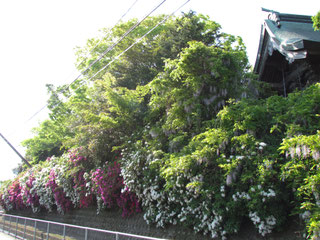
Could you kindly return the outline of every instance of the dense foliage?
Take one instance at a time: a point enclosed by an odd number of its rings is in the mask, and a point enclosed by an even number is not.
[[[320,220],[319,129],[320,84],[312,85],[302,91],[289,94],[287,98],[267,95],[249,72],[245,48],[241,39],[221,32],[220,26],[206,17],[191,12],[170,20],[112,64],[106,73],[99,73],[96,78],[90,79],[100,68],[147,31],[163,16],[153,17],[138,27],[134,33],[113,50],[104,60],[87,71],[84,79],[75,82],[70,88],[47,86],[51,96],[49,101],[50,119],[45,121],[36,129],[34,138],[26,140],[27,154],[36,164],[30,169],[22,173],[13,181],[2,184],[1,205],[7,210],[30,207],[35,211],[57,209],[61,214],[72,209],[96,205],[98,214],[105,208],[120,208],[124,217],[142,210],[146,222],[161,227],[178,224],[211,236],[224,238],[239,231],[242,222],[248,219],[256,226],[258,232],[263,236],[280,229],[291,215],[298,215],[306,222],[308,238],[318,239],[320,232]],[[93,49],[97,40],[90,39],[86,47],[77,51],[82,71],[137,21],[131,20],[117,25],[97,49]],[[91,51],[91,57],[84,58],[86,51]],[[251,89],[260,91],[260,98],[256,97],[258,92]]]
[[[160,226],[171,223],[182,223],[198,231],[207,232],[214,236],[237,232],[243,219],[249,217],[263,236],[282,225],[290,214],[299,214],[309,223],[309,233],[315,237],[319,232],[319,207],[318,184],[319,134],[318,130],[320,122],[319,116],[320,90],[320,85],[316,84],[301,92],[289,94],[288,98],[276,96],[265,99],[244,99],[237,102],[233,101],[218,113],[217,117],[208,122],[202,132],[189,139],[188,143],[175,152],[166,152],[161,149],[161,145],[153,139],[152,129],[146,129],[142,139],[128,144],[128,148],[123,150],[123,174],[126,184],[142,199],[146,220],[155,223]],[[181,137],[174,140],[176,145],[185,139]]]
[[[313,23],[313,25],[314,29],[320,31],[320,10],[316,15],[312,17]]]

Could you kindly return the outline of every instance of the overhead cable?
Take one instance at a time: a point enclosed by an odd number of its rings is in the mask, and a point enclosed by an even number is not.
[[[120,18],[116,23],[117,24],[114,24],[112,28],[108,30],[106,34],[101,38],[100,39],[98,42],[90,51],[85,57],[77,66],[78,67],[86,60],[97,47],[112,31],[121,21],[133,7],[138,1],[139,0],[136,0],[129,8]]]
[[[135,0],[135,1],[127,10],[118,20],[108,32],[101,38],[100,39],[96,45],[90,50],[84,58],[79,64],[77,64],[76,68],[78,68],[91,54],[97,47],[101,42],[103,40],[107,37],[110,33],[122,20],[134,6],[138,1],[139,0]],[[42,111],[49,105],[47,104],[42,107],[29,118],[23,123],[25,123],[29,122],[32,119]],[[70,87],[70,86],[75,80],[70,84],[67,86]],[[77,80],[79,77],[78,75],[78,77]]]
[[[101,60],[106,54],[112,50],[126,37],[136,28],[148,17],[160,7],[163,3],[167,1],[168,0],[164,0],[159,4],[151,11],[146,15],[138,22],[133,26],[125,33],[124,33],[120,39],[111,46],[108,48],[94,61],[84,70],[70,83],[66,86],[65,90],[69,89],[70,86],[75,82],[89,70],[93,65]],[[32,119],[42,111],[49,105],[47,104],[44,106],[29,118],[25,123],[29,122]]]
[[[135,42],[122,52],[118,55],[111,61],[107,64],[91,77],[87,80],[89,81],[92,79],[102,71],[105,69],[115,61],[121,57],[121,56],[135,45],[138,43],[155,29],[160,25],[164,23],[166,21],[178,11],[187,4],[187,3],[192,0],[187,0],[187,1],[182,4],[182,5],[169,15],[167,16],[161,21],[157,24],[145,34],[141,37],[135,41]]]
[[[133,26],[125,33],[124,33],[120,39],[108,48],[94,61],[84,70],[79,75],[79,76],[72,81],[67,87],[68,88],[83,75],[96,63],[100,61],[105,55],[116,47],[119,43],[123,41],[124,37],[125,38],[134,30],[148,17],[155,11],[165,2],[168,0],[164,0],[159,4],[150,12],[142,19],[139,21]]]

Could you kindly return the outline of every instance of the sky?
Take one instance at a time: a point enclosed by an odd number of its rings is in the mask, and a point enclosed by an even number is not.
[[[136,0],[14,0],[8,1],[0,0],[0,131],[23,156],[25,151],[20,142],[32,136],[31,129],[39,125],[39,123],[48,117],[46,110],[42,111],[30,120],[29,119],[45,105],[48,97],[45,85],[50,84],[57,86],[72,82],[78,74],[76,68],[75,48],[84,46],[88,38],[101,37],[99,30],[105,27],[112,27]],[[225,0],[221,1],[209,0],[192,0],[180,10],[186,12],[192,10],[207,15],[222,26],[222,31],[231,34],[242,37],[246,46],[250,63],[254,66],[259,40],[262,20],[264,16],[261,7],[285,13],[308,15],[315,15],[320,9],[320,5],[317,7],[318,0],[306,0],[302,1],[292,0]],[[12,171],[21,161],[11,148],[0,138],[0,180],[12,179],[14,176]],[[127,20],[134,17],[141,19],[163,0],[138,0],[123,20]],[[153,14],[170,13],[180,6],[186,0],[168,0]]]

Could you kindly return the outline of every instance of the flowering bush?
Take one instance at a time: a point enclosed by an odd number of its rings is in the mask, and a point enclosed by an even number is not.
[[[223,238],[229,234],[238,232],[243,218],[249,218],[263,237],[278,229],[287,219],[288,214],[299,212],[308,225],[309,237],[316,239],[320,233],[319,216],[320,197],[319,162],[320,157],[319,130],[320,123],[317,110],[320,103],[320,84],[315,84],[301,93],[289,94],[288,99],[276,96],[261,100],[249,99],[236,102],[232,101],[210,122],[206,122],[205,129],[200,133],[190,136],[180,128],[168,130],[161,121],[155,123],[150,130],[150,124],[146,125],[141,137],[128,142],[122,153],[122,173],[125,183],[131,191],[136,193],[142,204],[146,221],[160,227],[164,227],[168,224],[181,224],[193,228],[195,232],[201,232],[215,237],[219,236]],[[295,197],[295,209],[292,208],[291,197]]]
[[[94,204],[96,199],[98,206],[98,212],[105,208],[113,208],[120,207],[123,217],[127,217],[135,213],[141,211],[140,204],[135,194],[129,190],[123,183],[120,166],[116,161],[112,164],[106,164],[101,168],[90,171],[84,167],[87,163],[86,158],[80,155],[79,150],[74,150],[58,158],[54,157],[49,158],[46,162],[36,166],[22,174],[19,178],[3,189],[1,196],[1,205],[7,210],[17,210],[29,207],[36,213],[42,207],[49,211],[53,211],[55,209],[62,214],[74,208],[81,208],[88,207]]]
[[[44,208],[48,211],[50,212],[53,210],[54,202],[54,195],[50,188],[47,187],[46,184],[49,180],[49,177],[52,165],[53,160],[52,162],[45,162],[42,166],[38,166],[35,170],[35,174],[36,178],[33,182],[32,188],[31,188],[30,192],[33,196],[37,195],[39,198],[39,202],[40,206]]]
[[[261,183],[261,179],[255,179],[257,175],[251,172],[247,172],[242,168],[254,168],[256,172],[262,167],[252,166],[253,161],[258,164],[260,157],[255,155],[248,157],[238,156],[226,158],[217,155],[217,149],[227,138],[219,131],[213,131],[217,135],[211,140],[213,132],[206,134],[194,138],[190,145],[196,150],[190,154],[185,153],[190,151],[189,146],[184,152],[177,154],[170,154],[166,156],[160,151],[153,151],[141,142],[135,142],[131,148],[123,151],[123,165],[122,173],[126,185],[137,194],[145,210],[144,217],[147,223],[153,223],[160,227],[164,227],[169,224],[181,224],[193,228],[195,232],[201,232],[209,235],[213,238],[218,237],[225,238],[227,234],[238,233],[243,217],[249,217],[258,229],[260,234],[264,236],[283,223],[281,196],[277,197],[276,191],[272,188],[267,188],[267,184],[254,186],[253,182]],[[264,150],[266,143],[256,143],[251,150],[255,152]],[[251,189],[249,184],[243,184],[247,174],[254,174],[251,178]],[[242,138],[243,143],[248,142],[248,138]],[[242,147],[242,152],[246,151],[245,147]],[[214,166],[213,157],[217,162]],[[279,209],[273,206],[280,206]],[[161,161],[161,157],[166,159]]]
[[[100,168],[94,171],[91,176],[92,180],[92,191],[96,194],[98,206],[98,213],[104,208],[113,208],[116,203],[116,199],[119,197],[123,183],[122,177],[120,175],[120,166],[115,161],[114,165],[109,166],[105,169]]]
[[[307,224],[309,236],[313,239],[319,239],[320,235],[320,176],[319,169],[320,165],[319,163],[320,141],[320,130],[316,134],[307,136],[305,135],[296,136],[285,139],[282,143],[281,149],[288,159],[287,163],[283,166],[281,175],[284,181],[286,181],[293,190],[296,202],[295,207],[300,216]]]
[[[94,203],[94,197],[90,189],[87,189],[87,185],[90,182],[86,180],[85,175],[88,174],[85,170],[89,171],[91,164],[87,159],[87,158],[82,155],[82,148],[77,148],[79,149],[74,149],[69,151],[68,159],[68,166],[71,172],[71,184],[68,185],[74,190],[68,190],[66,189],[70,196],[75,207],[86,208]]]
[[[122,216],[129,216],[135,212],[135,211],[139,212],[141,211],[139,202],[134,193],[130,192],[127,187],[124,187],[123,180],[121,173],[120,165],[115,161],[112,165],[106,165],[104,169],[100,168],[93,172],[91,176],[92,192],[96,195],[98,207],[98,213],[105,208],[111,208],[117,205],[122,209]]]
[[[23,196],[21,190],[21,186],[18,179],[14,181],[13,181],[11,185],[8,188],[6,193],[3,193],[2,198],[2,199],[5,204],[4,209],[9,210],[19,210],[25,208],[25,205],[23,201]]]
[[[148,224],[154,223],[159,227],[164,227],[169,224],[181,224],[193,228],[195,232],[203,232],[206,234],[210,233],[211,237],[225,236],[227,232],[223,228],[223,215],[226,213],[221,208],[224,204],[219,203],[212,205],[216,198],[222,200],[222,194],[224,188],[217,187],[211,186],[216,190],[216,194],[213,188],[204,192],[199,191],[201,185],[205,179],[200,175],[195,176],[189,171],[172,176],[170,185],[165,186],[166,181],[159,170],[162,164],[161,157],[161,151],[155,151],[147,150],[147,147],[140,141],[134,143],[131,149],[123,150],[123,157],[122,161],[124,165],[122,172],[125,183],[131,191],[135,192],[139,198],[144,209],[144,218]],[[186,185],[190,182],[195,183],[193,184]]]
[[[57,207],[59,213],[64,213],[70,210],[72,206],[72,204],[69,198],[67,198],[62,188],[57,185],[56,175],[54,170],[53,169],[50,171],[49,180],[44,187],[49,188],[50,188],[54,195],[55,203]]]
[[[82,208],[86,208],[93,204],[94,200],[94,195],[90,192],[91,191],[87,192],[87,186],[88,182],[85,179],[85,174],[88,174],[83,170],[81,170],[76,173],[75,174],[73,178],[75,192],[79,195],[78,200],[79,198],[79,207]]]
[[[128,217],[134,214],[142,211],[139,200],[135,193],[132,192],[126,187],[121,190],[121,194],[120,195],[117,199],[117,205],[121,208],[122,212],[122,217]]]
[[[23,196],[23,200],[26,206],[31,207],[33,211],[34,212],[38,212],[40,209],[39,197],[38,197],[37,193],[32,194],[31,190],[33,186],[33,182],[35,181],[35,178],[32,172],[30,171],[28,171],[19,179]]]

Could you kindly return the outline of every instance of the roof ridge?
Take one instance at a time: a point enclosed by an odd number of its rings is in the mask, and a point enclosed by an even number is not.
[[[294,22],[311,23],[311,24],[313,23],[312,20],[311,16],[303,15],[287,14],[281,13],[279,14],[280,20],[281,21]]]
[[[307,15],[301,15],[285,13],[280,13],[280,12],[268,9],[262,8],[262,11],[269,12],[268,19],[272,20],[278,23],[278,25],[280,25],[279,23],[282,21],[290,22],[305,23],[313,23],[311,16]]]

